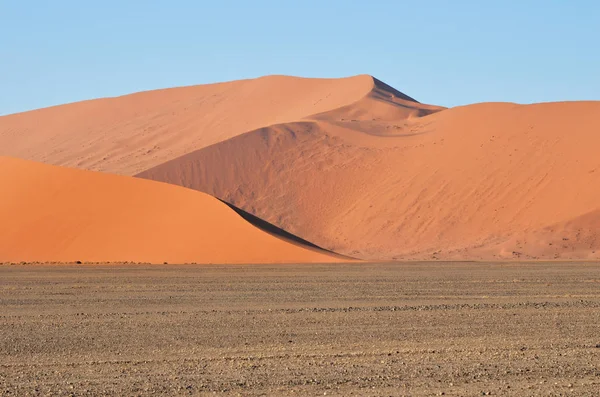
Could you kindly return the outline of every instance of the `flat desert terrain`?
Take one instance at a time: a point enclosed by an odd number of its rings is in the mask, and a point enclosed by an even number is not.
[[[98,395],[253,395],[416,396],[425,395],[468,396],[480,395],[525,396],[598,396],[600,388],[600,265],[596,263],[497,263],[415,263],[210,266],[188,265],[4,265],[0,267],[0,390],[2,396],[51,395],[75,396]]]

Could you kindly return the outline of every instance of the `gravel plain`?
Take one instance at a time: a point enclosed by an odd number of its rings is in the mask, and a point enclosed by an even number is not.
[[[361,396],[600,396],[600,263],[391,263],[379,264],[210,266],[190,265],[0,265],[0,396],[191,395],[256,396],[306,395]]]

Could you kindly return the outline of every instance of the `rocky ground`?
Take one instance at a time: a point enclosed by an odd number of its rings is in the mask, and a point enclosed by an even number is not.
[[[487,395],[510,396],[600,396],[600,264],[587,263],[495,263],[403,263],[389,264],[242,266],[48,265],[0,265],[0,396],[52,395],[75,396],[98,395],[260,395],[409,396],[432,395],[461,396]]]

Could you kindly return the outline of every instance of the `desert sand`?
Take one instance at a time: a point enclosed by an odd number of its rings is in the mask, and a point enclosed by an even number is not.
[[[0,185],[3,189],[0,204],[0,262],[36,261],[69,262],[81,261],[104,262],[130,261],[156,263],[248,263],[325,262],[340,261],[338,257],[310,247],[276,237],[250,224],[227,205],[206,194],[173,185],[121,176],[54,166],[0,156]]]
[[[275,76],[206,85],[150,91],[114,98],[106,98],[63,105],[0,117],[0,154],[53,164],[128,175],[132,175],[182,155],[264,126],[292,121],[317,113],[344,106],[357,100],[371,90],[372,79],[367,75],[341,79],[310,79]]]
[[[117,98],[100,99],[0,117],[0,154],[58,165],[115,173],[179,185],[212,195],[313,244],[344,255],[367,260],[494,259],[600,259],[600,134],[600,102],[570,102],[523,105],[508,103],[486,103],[447,109],[419,102],[369,75],[340,79],[308,79],[280,76],[139,93]]]
[[[366,259],[420,259],[583,258],[597,258],[600,251],[598,212],[600,208],[600,115],[600,102],[543,104],[527,106],[509,104],[484,104],[446,110],[426,117],[401,120],[325,120],[322,114],[318,119],[264,128],[187,155],[142,173],[141,177],[174,183],[204,191],[249,211],[291,232],[328,249]]]

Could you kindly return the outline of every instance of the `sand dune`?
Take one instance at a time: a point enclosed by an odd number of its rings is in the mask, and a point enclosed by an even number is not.
[[[0,118],[0,153],[49,163],[129,175],[192,188],[215,196],[308,241],[339,253],[366,259],[428,259],[597,258],[600,251],[600,155],[600,102],[575,102],[526,105],[487,103],[449,109],[423,104],[368,75],[342,79],[306,79],[272,76],[258,79],[148,92],[49,108]]]
[[[142,173],[141,177],[175,183],[213,194],[310,241],[334,251],[367,259],[430,259],[595,258],[600,251],[600,221],[596,216],[581,223],[576,219],[600,209],[600,102],[553,103],[524,106],[504,103],[475,105],[447,110],[423,117],[370,117],[363,100],[345,108],[345,112],[362,116],[343,120],[336,109],[328,119],[324,113],[312,120],[260,129],[184,156]]]
[[[2,191],[0,202],[0,261],[100,261],[126,261],[160,263],[244,263],[333,262],[341,260],[320,250],[312,249],[275,237],[251,225],[225,204],[210,196],[176,186],[128,177],[58,167],[0,156],[0,184]]]
[[[339,79],[311,79],[283,76],[273,76],[223,83],[143,92],[122,97],[93,100],[0,117],[0,155],[16,157],[53,164],[127,175],[132,175],[182,155],[264,126],[292,121],[349,104],[368,94],[375,83],[369,75]]]

